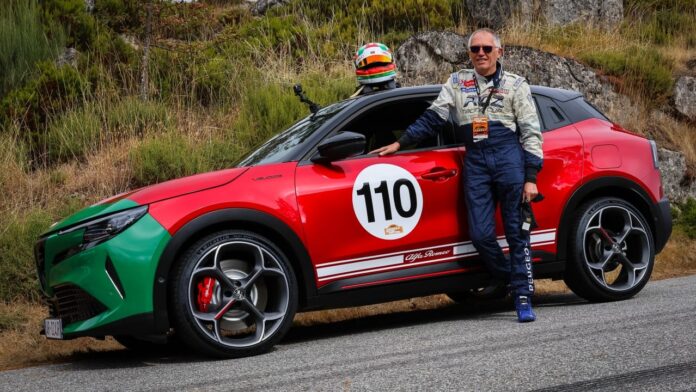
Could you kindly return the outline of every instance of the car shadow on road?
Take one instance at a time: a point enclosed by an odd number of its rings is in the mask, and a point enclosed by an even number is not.
[[[512,314],[513,308],[510,298],[486,301],[473,301],[465,303],[448,304],[434,309],[425,309],[373,315],[341,321],[305,326],[293,326],[283,340],[281,344],[297,344],[302,342],[383,330],[402,328],[435,322],[474,320],[513,320]],[[116,369],[141,368],[167,364],[202,362],[209,362],[214,359],[198,355],[183,347],[179,349],[148,353],[125,350],[98,351],[74,354],[63,359],[70,362],[57,365],[56,371],[86,371]],[[535,297],[535,305],[540,308],[588,305],[586,301],[570,293],[563,294],[546,294]]]
[[[132,351],[125,348],[121,350],[99,351],[80,353],[76,353],[64,359],[71,362],[58,365],[57,369],[60,371],[86,371],[120,369],[129,369],[142,368],[166,364],[188,363],[210,361],[210,359],[196,354],[185,348],[182,347],[177,350],[167,350],[167,352],[159,352],[147,353]]]
[[[353,334],[388,329],[392,329],[443,321],[507,319],[514,320],[512,314],[501,314],[501,312],[514,312],[511,298],[504,299],[450,304],[435,309],[415,310],[368,316],[346,320],[307,326],[295,326],[291,329],[283,340],[283,344],[289,344]],[[548,294],[537,296],[534,302],[536,307],[562,307],[582,305],[588,305],[589,303],[571,292],[561,294]]]

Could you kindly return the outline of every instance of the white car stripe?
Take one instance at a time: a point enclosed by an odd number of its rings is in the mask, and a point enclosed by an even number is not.
[[[317,275],[320,280],[325,280],[329,277],[334,278],[342,277],[369,271],[374,272],[391,269],[404,264],[404,255],[418,251],[453,246],[453,255],[463,257],[468,257],[478,254],[471,241],[459,243],[442,245],[438,245],[430,247],[360,258],[337,261],[323,264],[317,267]],[[546,245],[555,243],[555,229],[533,232],[530,237],[530,243],[536,245]],[[505,250],[508,248],[508,244],[502,235],[498,241],[499,245]],[[443,259],[439,259],[416,263],[409,263],[409,265],[418,265],[445,260]]]

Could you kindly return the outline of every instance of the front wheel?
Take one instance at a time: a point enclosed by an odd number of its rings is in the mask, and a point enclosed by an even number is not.
[[[590,301],[610,301],[630,298],[640,291],[648,281],[654,264],[655,252],[651,229],[643,215],[630,204],[621,199],[607,197],[591,200],[580,207],[573,223],[570,241],[569,258],[564,278],[567,285],[578,295]]]
[[[186,344],[205,354],[221,357],[238,357],[258,354],[267,351],[282,338],[290,327],[297,308],[297,283],[289,261],[277,247],[264,237],[247,231],[230,230],[212,234],[193,244],[180,260],[174,273],[171,307],[174,311],[174,324],[178,335]]]

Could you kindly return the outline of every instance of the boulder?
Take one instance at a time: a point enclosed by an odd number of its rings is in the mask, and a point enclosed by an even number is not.
[[[411,37],[398,47],[395,53],[397,68],[401,77],[401,83],[405,85],[437,84],[443,82],[451,72],[464,67],[469,61],[466,47],[468,36],[464,36],[451,32],[424,32]]]
[[[662,148],[658,148],[658,158],[664,192],[668,195],[671,201],[684,202],[688,198],[696,198],[696,183],[688,174],[687,167],[685,159],[682,153]]]
[[[75,48],[65,48],[65,50],[60,54],[56,60],[56,65],[60,67],[65,65],[69,65],[73,67],[77,67],[77,60],[79,53]]]
[[[250,3],[252,3],[251,7],[251,11],[253,15],[257,16],[264,15],[269,9],[277,6],[281,6],[289,3],[291,0],[250,0],[252,1],[246,0]]]
[[[552,25],[565,25],[573,23],[588,23],[598,27],[612,28],[617,26],[621,21],[623,17],[623,4],[622,0],[546,0],[542,6],[542,12],[547,22]]]
[[[674,106],[677,112],[693,121],[696,120],[696,77],[682,76],[676,82],[674,90]]]

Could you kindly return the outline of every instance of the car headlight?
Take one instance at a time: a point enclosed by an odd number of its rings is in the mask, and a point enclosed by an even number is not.
[[[79,235],[78,232],[82,230],[82,240],[80,244],[72,247],[61,253],[56,257],[55,263],[63,260],[79,252],[89,249],[114,237],[126,229],[146,214],[148,209],[146,205],[99,217],[94,219],[63,230],[58,231],[57,235],[64,235],[72,233]]]

